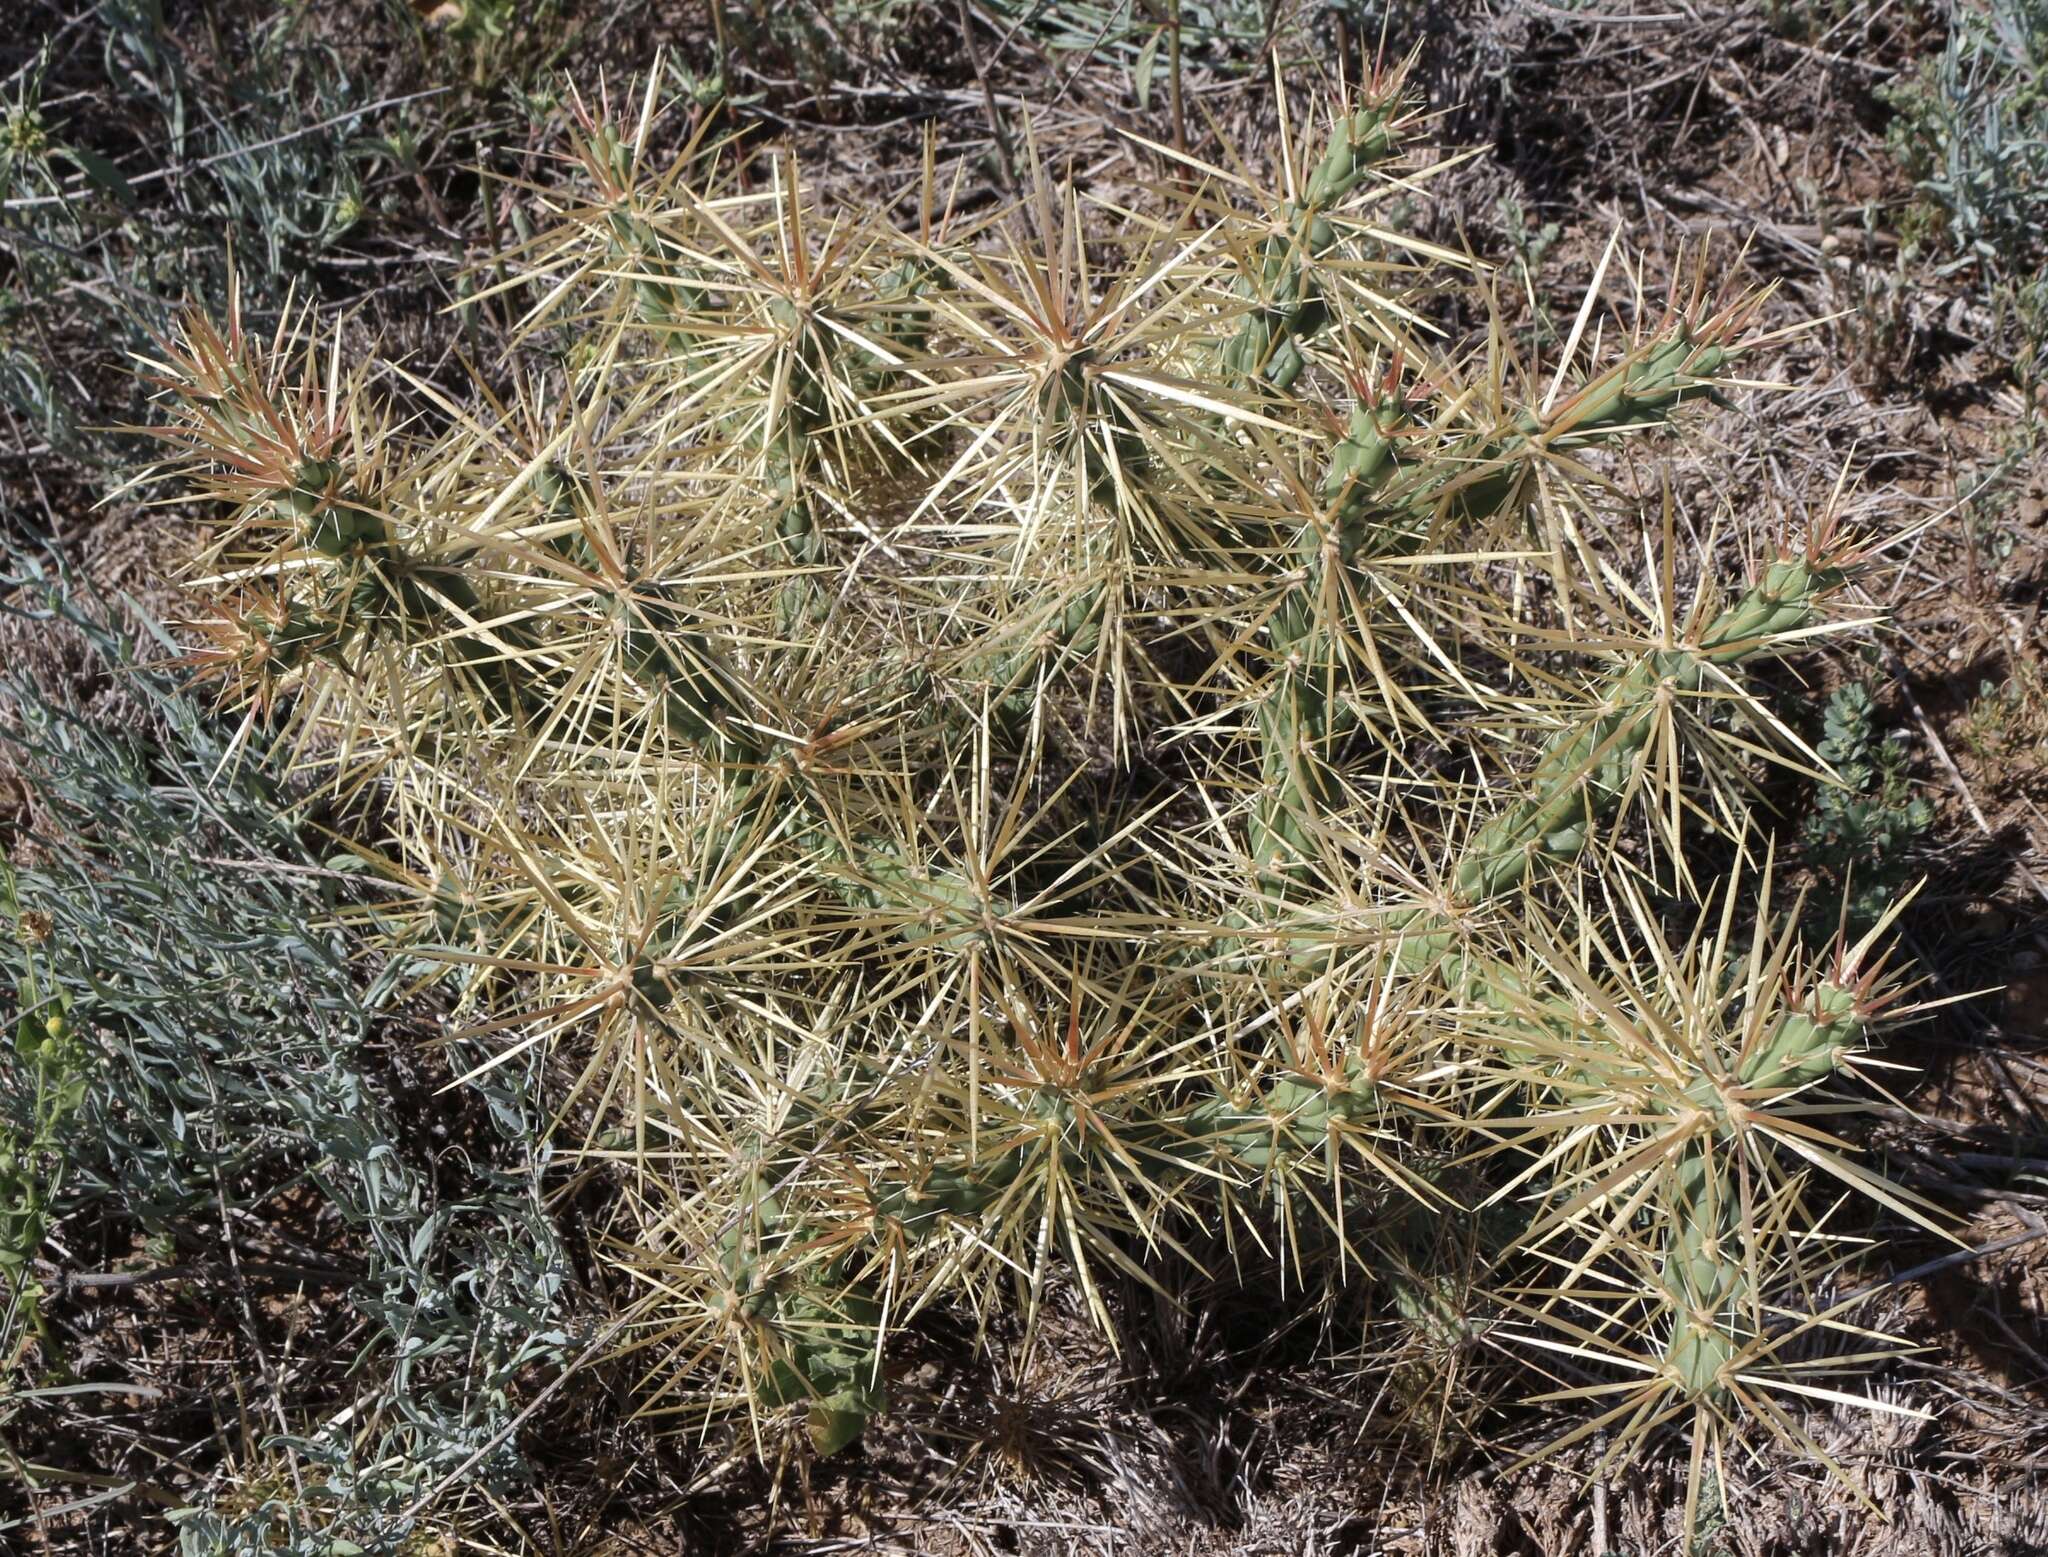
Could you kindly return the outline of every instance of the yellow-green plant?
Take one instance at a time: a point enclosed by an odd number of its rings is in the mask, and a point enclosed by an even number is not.
[[[1678,425],[1756,343],[1757,298],[1710,302],[1702,254],[1661,309],[1593,288],[1558,359],[1523,361],[1498,330],[1447,342],[1439,302],[1482,285],[1479,262],[1389,228],[1385,207],[1427,189],[1398,73],[1337,111],[1321,151],[1283,135],[1281,191],[1205,164],[1137,210],[1086,194],[1038,167],[1019,206],[968,216],[942,196],[933,158],[895,208],[832,209],[787,160],[697,141],[658,164],[651,88],[635,119],[586,113],[580,181],[549,192],[495,292],[518,312],[515,386],[458,400],[393,366],[350,366],[300,320],[265,341],[196,318],[158,354],[169,464],[218,516],[199,568],[229,605],[205,654],[249,716],[285,719],[303,777],[327,787],[350,849],[386,878],[381,931],[457,992],[460,1023],[503,1062],[544,1049],[560,1126],[619,1186],[608,1252],[635,1285],[649,1409],[703,1422],[746,1405],[763,1435],[801,1415],[821,1451],[848,1443],[886,1402],[890,1338],[932,1306],[1035,1322],[1061,1285],[1116,1339],[1122,1287],[1171,1288],[1162,1267],[1274,1269],[1291,1292],[1373,1287],[1422,1330],[1519,1338],[1570,1398],[1619,1390],[1630,1440],[1682,1411],[1796,1431],[1768,1390],[1805,1390],[1814,1359],[1780,1362],[1784,1324],[1824,1327],[1830,1201],[1806,1193],[1816,1173],[1904,1206],[1808,1116],[1896,994],[1863,945],[1815,963],[1776,933],[1767,879],[1716,889],[1709,861],[1757,849],[1747,801],[1758,761],[1811,761],[1751,671],[1859,619],[1834,603],[1867,557],[1828,525],[1732,579],[1605,451]],[[1415,1221],[1486,1211],[1477,1270],[1430,1270]]]
[[[0,1114],[0,1281],[5,1283],[6,1324],[0,1326],[0,1346],[8,1353],[10,1367],[32,1331],[41,1334],[40,1288],[30,1268],[48,1232],[55,1179],[62,1174],[62,1139],[82,1099],[85,1085],[82,1061],[63,991],[48,987],[36,975],[35,956],[51,931],[48,916],[22,909],[16,898],[14,870],[0,861],[0,909],[11,919],[25,975],[13,991],[17,1010],[10,1054],[0,1076],[8,1083],[5,1112]],[[27,1322],[19,1328],[12,1321],[18,1312]]]

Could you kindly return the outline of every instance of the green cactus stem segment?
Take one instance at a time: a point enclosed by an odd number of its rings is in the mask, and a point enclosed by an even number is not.
[[[1765,1092],[1802,1086],[1832,1074],[1842,1055],[1859,1047],[1865,1035],[1855,990],[1831,981],[1820,982],[1805,1008],[1786,1015],[1769,1039],[1744,1059],[1738,1077],[1745,1088]]]
[[[1652,651],[1612,677],[1593,717],[1551,738],[1527,781],[1528,796],[1497,813],[1471,835],[1451,875],[1454,897],[1469,908],[1500,900],[1541,868],[1575,860],[1627,788],[1633,764],[1651,734],[1661,695],[1698,693],[1710,684],[1717,669],[1777,651],[1815,618],[1820,598],[1841,582],[1841,572],[1796,557],[1772,562],[1760,581],[1713,619],[1689,648]],[[1248,829],[1255,856],[1283,896],[1299,878],[1313,852],[1313,816],[1330,792],[1321,754],[1331,734],[1329,672],[1288,669],[1260,709],[1262,788]],[[1382,933],[1400,937],[1398,956],[1403,971],[1418,972],[1441,961],[1454,948],[1454,936],[1425,910],[1390,911]],[[1327,963],[1328,946],[1304,934],[1281,957],[1311,974]]]
[[[822,311],[776,296],[768,305],[768,315],[788,342],[789,364],[778,415],[764,416],[761,432],[762,463],[774,533],[781,557],[796,571],[785,588],[779,609],[785,626],[801,620],[819,605],[810,574],[827,561],[826,531],[813,485],[817,457],[813,445],[830,428],[834,414],[827,387],[836,375],[874,389],[888,382],[895,370],[879,359],[857,352],[858,362],[850,362],[844,335],[859,335],[862,321],[849,317],[821,318]],[[877,280],[875,290],[877,344],[890,356],[913,355],[923,349],[931,325],[931,311],[917,301],[930,281],[926,266],[906,259]]]
[[[971,674],[995,688],[992,710],[1010,733],[1022,732],[1029,724],[1039,701],[1037,683],[1040,667],[1050,660],[1091,655],[1100,640],[1104,587],[1095,582],[1078,591],[1031,640],[1017,647],[980,658],[968,667]]]
[[[328,460],[306,460],[293,473],[291,482],[278,494],[275,507],[280,516],[295,520],[302,528],[306,544],[326,557],[339,560],[388,542],[388,531],[381,517],[365,504],[362,498],[343,486],[340,469]]]
[[[935,270],[928,262],[916,257],[905,257],[881,276],[875,286],[877,333],[884,344],[897,356],[909,357],[923,353],[927,347],[934,315],[926,296],[934,284]],[[893,371],[878,364],[873,381],[879,384],[893,378]]]
[[[1539,865],[1564,863],[1582,852],[1597,824],[1625,790],[1634,760],[1652,733],[1659,698],[1666,691],[1694,694],[1710,684],[1714,669],[1781,648],[1787,638],[1812,620],[1818,598],[1841,581],[1839,573],[1795,558],[1772,563],[1763,578],[1705,628],[1694,647],[1653,651],[1614,677],[1595,717],[1551,739],[1529,779],[1530,797],[1499,813],[1473,835],[1455,871],[1454,884],[1461,899],[1471,904],[1492,900],[1525,880]]]
[[[1464,451],[1446,457],[1453,475],[1421,484],[1406,498],[1411,509],[1421,513],[1448,505],[1462,518],[1482,518],[1503,511],[1521,492],[1532,455],[1612,436],[1621,431],[1661,426],[1680,405],[1716,396],[1718,376],[1737,353],[1726,341],[1734,326],[1725,315],[1698,326],[1683,318],[1671,325],[1669,334],[1638,349],[1546,414],[1521,413],[1505,436],[1475,439]]]
[[[512,655],[532,640],[518,625],[504,624],[489,635],[468,630],[480,612],[481,598],[460,568],[466,556],[432,563],[413,556],[394,538],[377,510],[348,484],[340,467],[330,460],[306,460],[274,498],[275,511],[298,522],[308,547],[335,565],[336,600],[326,613],[297,605],[267,638],[279,665],[299,665],[316,653],[338,653],[357,634],[394,633],[406,640],[441,637],[450,668],[479,688],[487,704],[501,716],[516,717],[535,708],[539,689],[522,683]]]
[[[870,1420],[886,1408],[887,1392],[879,1371],[881,1306],[840,1266],[777,1268],[774,1255],[801,1248],[806,1229],[783,1218],[775,1198],[762,1190],[757,1173],[748,1188],[741,1219],[720,1240],[719,1259],[729,1296],[726,1319],[747,1337],[754,1362],[749,1370],[756,1399],[769,1406],[805,1405],[808,1434],[818,1455],[831,1456],[856,1441]]]
[[[1320,610],[1328,561],[1348,568],[1366,547],[1363,523],[1374,497],[1396,473],[1392,434],[1404,412],[1397,401],[1387,397],[1375,404],[1362,399],[1353,408],[1347,434],[1332,453],[1321,487],[1331,538],[1312,526],[1297,545],[1303,576],[1282,598],[1267,626],[1275,652],[1286,659],[1271,693],[1258,707],[1262,783],[1249,826],[1254,858],[1282,875],[1298,868],[1313,854],[1312,817],[1331,799],[1323,752],[1334,731],[1332,688],[1340,685],[1337,666],[1330,664]]]
[[[766,746],[738,722],[750,701],[738,678],[676,602],[674,588],[656,581],[631,580],[609,600],[622,661],[634,677],[648,689],[668,730],[716,761],[755,766],[766,760]]]
[[[1303,344],[1323,328],[1329,317],[1308,270],[1335,245],[1339,233],[1326,214],[1354,191],[1372,170],[1398,150],[1395,101],[1361,103],[1339,122],[1323,157],[1309,177],[1299,202],[1289,202],[1278,215],[1278,230],[1266,237],[1238,277],[1237,293],[1254,304],[1221,350],[1224,367],[1241,381],[1263,380],[1276,390],[1289,390],[1307,364]]]
[[[1658,1275],[1673,1326],[1663,1364],[1687,1397],[1704,1403],[1725,1399],[1729,1372],[1740,1353],[1754,1298],[1754,1274],[1744,1255],[1743,1205],[1734,1159],[1743,1149],[1743,1126],[1730,1112],[1729,1088],[1760,1104],[1776,1093],[1824,1079],[1836,1069],[1842,1055],[1858,1048],[1866,1035],[1854,990],[1823,981],[1804,1006],[1783,1016],[1767,1039],[1742,1058],[1736,1077],[1721,1080],[1703,1075],[1676,1101],[1677,1108],[1696,1109],[1707,1122],[1669,1168],[1665,1251]]]
[[[542,542],[554,554],[587,571],[595,571],[600,561],[586,521],[593,507],[588,486],[558,461],[548,460],[535,473],[533,487],[549,529]]]
[[[607,214],[614,256],[622,268],[630,272],[630,285],[636,316],[642,324],[658,329],[687,330],[691,317],[703,313],[706,301],[702,290],[688,281],[670,261],[665,243],[656,229],[635,211],[621,207]]]
[[[906,940],[940,950],[959,952],[981,943],[1012,909],[1010,904],[985,899],[960,872],[912,865],[883,838],[864,838],[854,861],[846,862],[842,851],[823,833],[812,835],[825,862],[851,863],[851,870],[832,874],[835,893],[851,907],[892,915],[900,920],[897,935]]]
[[[1507,438],[1482,441],[1427,468],[1404,467],[1397,455],[1400,432],[1411,420],[1394,372],[1378,394],[1355,401],[1345,434],[1331,453],[1320,488],[1326,514],[1296,543],[1300,577],[1282,597],[1267,626],[1273,652],[1286,662],[1259,713],[1261,787],[1249,831],[1254,855],[1281,885],[1300,872],[1312,851],[1313,818],[1334,787],[1321,770],[1341,712],[1346,681],[1335,645],[1326,570],[1412,549],[1429,530],[1429,517],[1449,503],[1470,514],[1493,513],[1512,500],[1521,483],[1525,457],[1543,441],[1591,438],[1662,420],[1678,405],[1709,390],[1730,351],[1681,324],[1666,338],[1607,372],[1541,422],[1532,416]],[[1529,864],[1517,858],[1534,838],[1557,859],[1576,853],[1586,839],[1572,833],[1586,807],[1568,788],[1591,756],[1621,777],[1649,732],[1655,694],[1668,681],[1681,691],[1698,691],[1711,664],[1727,664],[1806,622],[1817,583],[1803,563],[1778,563],[1738,606],[1711,626],[1696,650],[1653,657],[1625,674],[1605,705],[1613,712],[1547,754],[1535,781],[1558,791],[1532,811],[1499,819],[1460,866],[1458,888],[1468,899],[1487,900],[1526,876]]]
[[[321,653],[330,652],[335,646],[335,631],[333,625],[307,606],[294,604],[287,607],[281,619],[273,621],[258,616],[251,623],[252,630],[262,638],[272,663],[284,670],[299,669]]]

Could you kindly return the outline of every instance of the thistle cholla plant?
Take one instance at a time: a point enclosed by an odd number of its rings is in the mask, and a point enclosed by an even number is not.
[[[577,165],[478,299],[517,321],[501,374],[460,399],[393,366],[354,364],[302,319],[264,339],[194,318],[154,362],[179,495],[216,500],[199,576],[223,601],[198,658],[245,720],[285,721],[298,767],[340,808],[353,851],[392,887],[373,928],[450,989],[458,1028],[505,1064],[542,1048],[564,1145],[616,1165],[608,1255],[631,1279],[648,1412],[750,1420],[764,1453],[795,1423],[831,1453],[887,1408],[892,1342],[932,1307],[1019,1326],[1027,1352],[1050,1294],[1069,1293],[1115,1344],[1129,1289],[1175,1296],[1196,1276],[1272,1281],[1309,1306],[1351,1293],[1423,1335],[1485,1352],[1619,1452],[1677,1419],[1693,1422],[1695,1463],[1745,1420],[1796,1437],[1795,1397],[1848,1398],[1873,1346],[1828,1303],[1847,1189],[1923,1220],[1819,1120],[1902,993],[1871,938],[1808,951],[1773,913],[1769,852],[1747,818],[1759,761],[1814,762],[1750,677],[1758,665],[1865,621],[1834,604],[1869,555],[1831,523],[1720,579],[1715,546],[1685,543],[1670,501],[1632,501],[1603,451],[1681,427],[1758,343],[1758,298],[1713,301],[1699,255],[1666,306],[1609,303],[1600,270],[1555,361],[1525,360],[1500,328],[1447,342],[1445,301],[1485,292],[1482,265],[1390,228],[1390,206],[1425,196],[1418,118],[1395,71],[1279,143],[1277,182],[1190,161],[1143,211],[1088,197],[1038,164],[1016,205],[964,215],[927,158],[898,201],[839,210],[806,187],[793,157],[697,140],[657,165],[652,88],[635,113],[581,110]]]

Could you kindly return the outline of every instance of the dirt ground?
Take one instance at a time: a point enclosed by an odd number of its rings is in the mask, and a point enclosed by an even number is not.
[[[1818,691],[1866,678],[1935,817],[1909,862],[1926,883],[1899,927],[1933,994],[1971,996],[1901,1036],[1891,1056],[1906,1066],[1868,1144],[1892,1177],[1958,1210],[1957,1244],[1885,1230],[1868,1319],[1916,1344],[1873,1387],[1933,1407],[1926,1423],[1816,1405],[1801,1424],[1867,1492],[1763,1439],[1721,1468],[1728,1502],[1711,1547],[1747,1557],[2011,1557],[2048,1552],[2048,969],[2048,462],[2023,429],[2037,416],[1994,338],[1972,275],[1907,258],[1897,221],[1913,190],[1886,146],[1882,86],[1938,45],[1943,18],[1918,6],[1856,4],[1787,26],[1780,11],[1747,4],[1581,9],[1528,0],[1432,0],[1392,14],[1388,51],[1416,48],[1440,143],[1482,151],[1443,178],[1408,220],[1502,262],[1510,321],[1535,297],[1576,300],[1617,231],[1653,293],[1709,240],[1718,284],[1773,288],[1766,323],[1799,326],[1750,370],[1761,388],[1706,416],[1703,438],[1670,454],[1677,499],[1701,521],[1723,511],[1793,527],[1834,506],[1875,536],[1904,535],[1877,658],[1802,666]],[[1373,1377],[1338,1377],[1310,1336],[1273,1332],[1270,1314],[1212,1295],[1192,1330],[1163,1325],[1151,1349],[1113,1357],[1075,1308],[1013,1389],[965,1360],[971,1338],[934,1329],[911,1340],[894,1387],[902,1406],[857,1451],[814,1466],[757,1467],[742,1443],[655,1436],[629,1419],[629,1373],[596,1367],[524,1427],[548,1479],[471,1550],[607,1554],[687,1551],[1320,1554],[1640,1556],[1681,1550],[1687,1445],[1601,1468],[1596,1444],[1521,1470],[1504,1469],[1545,1435],[1524,1415],[1467,1407],[1460,1377],[1494,1365],[1483,1344]],[[925,121],[937,123],[942,160],[966,162],[972,198],[999,198],[990,110],[1025,104],[1038,155],[1102,189],[1156,185],[1163,165],[1121,132],[1171,137],[1160,88],[1139,108],[1127,65],[1056,57],[969,3],[914,5],[884,39],[734,64],[745,133],[796,145],[811,178],[856,200],[903,189]],[[483,88],[458,94],[469,123],[435,120],[418,171],[388,176],[370,217],[308,272],[310,294],[432,379],[464,348],[436,310],[522,194],[501,183],[480,199],[477,160],[505,179],[544,171],[548,139]],[[119,496],[110,464],[62,455],[17,417],[0,428],[0,501],[14,535],[53,534],[75,566],[175,618],[167,564],[186,544],[178,519]],[[666,54],[706,71],[719,47],[697,7],[560,7],[552,66],[625,84]],[[177,1290],[80,1299],[131,1318],[87,1325],[145,1376],[192,1377],[234,1357]],[[1183,132],[1196,155],[1271,155],[1274,84],[1262,71],[1192,60]],[[83,9],[25,0],[0,27],[0,73],[15,72],[45,35],[74,119],[107,90]],[[398,97],[426,78],[387,9],[363,3],[320,12],[340,54]],[[153,1509],[130,1506],[104,1524],[20,1548],[115,1552],[161,1544]],[[200,69],[233,55],[207,17],[240,11],[171,4],[166,26]],[[51,321],[87,389],[125,371],[88,325]],[[1323,19],[1328,61],[1355,79],[1372,35]],[[1286,82],[1296,113],[1319,83]]]

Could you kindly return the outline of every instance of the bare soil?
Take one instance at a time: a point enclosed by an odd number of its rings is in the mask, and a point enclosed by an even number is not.
[[[2048,1012],[2048,462],[2022,453],[1982,524],[1963,501],[2036,414],[1986,338],[1970,275],[1902,261],[1896,220],[1912,193],[1884,147],[1879,85],[1931,48],[1942,22],[1921,6],[1863,6],[1789,36],[1755,5],[1580,11],[1531,0],[1442,0],[1397,15],[1388,47],[1415,47],[1445,145],[1484,145],[1412,219],[1508,263],[1553,222],[1531,279],[1537,297],[1575,300],[1617,229],[1655,291],[1710,234],[1723,287],[1774,286],[1771,323],[1809,323],[1754,370],[1781,385],[1716,412],[1670,474],[1697,522],[1725,510],[1793,527],[1837,502],[1875,535],[1904,534],[1879,660],[1803,666],[1813,688],[1870,678],[1938,820],[1914,859],[1928,880],[1900,928],[1933,993],[1969,996],[1901,1039],[1894,1057],[1911,1065],[1869,1145],[1891,1174],[1959,1209],[1955,1243],[1875,1229],[1868,1320],[1920,1345],[1873,1386],[1935,1410],[1929,1423],[1815,1405],[1802,1421],[1845,1475],[1765,1441],[1723,1467],[1728,1503],[1710,1549],[1756,1557],[2017,1557],[2048,1546]],[[1525,1416],[1475,1406],[1460,1381],[1493,1365],[1483,1346],[1362,1378],[1336,1373],[1313,1335],[1275,1331],[1272,1309],[1210,1292],[1122,1358],[1069,1312],[1020,1378],[939,1325],[913,1336],[895,1361],[897,1411],[844,1457],[757,1465],[741,1437],[658,1436],[629,1420],[629,1374],[598,1368],[525,1428],[544,1482],[469,1549],[605,1555],[679,1551],[1322,1554],[1567,1557],[1680,1551],[1687,1444],[1603,1468],[1593,1447],[1519,1470],[1504,1469],[1542,1438]],[[1141,111],[1121,70],[1046,59],[967,4],[917,6],[883,52],[825,62],[765,57],[737,72],[743,132],[796,145],[810,176],[856,199],[896,200],[910,185],[928,119],[974,200],[999,198],[987,101],[1026,103],[1039,155],[1101,188],[1154,186],[1167,170],[1119,131],[1169,139],[1160,90]],[[153,1460],[148,1486],[191,1486],[229,1462],[257,1463],[251,1351],[217,1316],[227,1291],[200,1280],[69,1293],[52,1312],[106,1367],[205,1410],[172,1417],[136,1397],[131,1413],[37,1451],[82,1471]],[[462,343],[435,309],[520,196],[501,186],[486,213],[470,165],[484,143],[500,175],[543,175],[547,138],[472,95],[477,125],[444,125],[413,190],[393,190],[354,243],[308,278],[322,300],[429,375],[455,366]],[[174,517],[106,497],[109,472],[66,465],[0,425],[0,499],[13,532],[54,534],[74,568],[175,618],[167,577],[185,539]],[[698,9],[631,3],[567,9],[562,60],[588,89],[602,69],[617,90],[665,49],[707,69],[716,49]],[[1273,83],[1257,69],[1189,77],[1187,137],[1197,155],[1270,154]],[[52,32],[75,118],[107,92],[81,42],[92,29],[49,0],[27,0],[29,18],[0,24],[0,74],[19,71],[28,42]],[[83,1521],[55,1518],[20,1549],[81,1552],[161,1548],[160,1498],[144,1489]],[[255,1339],[279,1357],[348,1340],[319,1289],[272,1291]],[[401,36],[377,5],[334,5],[323,26],[366,60]],[[168,5],[171,30],[196,59],[215,57],[222,8]],[[100,1246],[90,1263],[114,1270],[133,1252]],[[392,65],[382,85],[405,91],[415,78]]]

